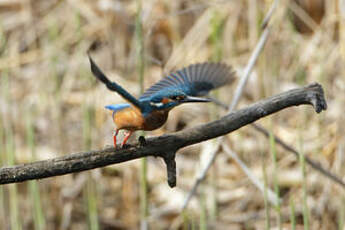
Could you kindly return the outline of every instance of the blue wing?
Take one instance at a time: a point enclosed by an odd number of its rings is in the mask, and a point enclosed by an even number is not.
[[[89,54],[89,59],[91,67],[91,70],[94,76],[103,83],[104,83],[109,90],[117,92],[119,94],[125,99],[131,103],[138,108],[142,110],[142,105],[138,100],[122,87],[116,83],[115,82],[111,82],[101,70],[93,60]]]
[[[175,91],[182,91],[186,94],[192,96],[204,96],[211,90],[232,82],[234,79],[234,73],[231,67],[225,64],[221,63],[215,63],[208,62],[202,63],[194,64],[177,71],[171,73],[145,91],[139,100],[143,100],[147,98],[150,98],[163,93],[170,90]]]

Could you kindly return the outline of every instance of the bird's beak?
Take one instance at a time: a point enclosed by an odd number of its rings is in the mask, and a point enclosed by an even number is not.
[[[183,100],[179,101],[183,103],[194,102],[211,102],[211,100],[207,98],[194,97],[190,96],[186,96]]]

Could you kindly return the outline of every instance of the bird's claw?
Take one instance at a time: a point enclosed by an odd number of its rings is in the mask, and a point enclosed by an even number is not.
[[[130,145],[128,144],[121,144],[121,148],[126,149],[130,147]]]
[[[144,136],[140,136],[138,140],[140,144],[140,146],[146,146],[147,142],[146,144],[146,140]]]

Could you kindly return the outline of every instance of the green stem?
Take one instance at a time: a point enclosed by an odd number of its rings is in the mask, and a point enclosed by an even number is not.
[[[5,209],[6,211],[4,200],[5,202],[4,186],[0,186],[0,223],[5,223]],[[1,113],[0,112],[0,151],[1,153],[5,152],[4,143],[4,130],[2,118]],[[0,154],[0,166],[1,168],[4,164],[5,166],[5,161],[3,157],[3,154]]]
[[[37,181],[29,181],[28,185],[29,187],[30,194],[33,205],[34,224],[34,228],[38,230],[45,229],[45,220],[41,204],[40,193],[39,185],[38,185]],[[32,160],[34,161],[36,160],[35,141],[34,128],[32,124],[31,114],[31,110],[27,114],[26,129],[26,134],[27,144],[30,150]]]
[[[223,25],[224,19],[218,10],[214,9],[212,18],[210,22],[211,31],[210,38],[212,46],[212,60],[216,62],[220,61],[222,57],[222,41],[221,37],[223,30]],[[218,214],[217,197],[217,166],[215,162],[212,167],[210,172],[210,176],[208,182],[212,190],[210,194],[206,196],[210,201],[209,214],[211,220],[216,220]],[[211,120],[216,120],[219,115],[219,107],[213,104],[210,104],[209,108]],[[215,98],[219,97],[218,90],[212,93]],[[212,142],[216,145],[216,140]]]
[[[21,224],[19,216],[18,201],[17,188],[16,184],[12,184],[7,187],[9,191],[9,202],[10,224],[10,229],[16,230],[21,229]],[[5,152],[7,164],[8,166],[14,165],[15,161],[15,149],[13,132],[12,127],[12,122],[8,122],[3,124],[7,126],[4,128],[5,132]],[[8,104],[12,104],[11,103],[9,79],[8,71],[6,70],[2,72],[1,81],[1,92],[4,99]]]
[[[200,225],[199,229],[202,230],[206,230],[207,228],[207,216],[206,203],[206,199],[207,195],[203,192],[203,194],[201,198],[201,206],[200,221]],[[205,190],[204,188],[201,189]]]
[[[21,228],[21,223],[19,218],[18,199],[17,188],[16,184],[10,184],[9,186],[8,184],[9,194],[10,215],[10,217],[11,229],[16,230],[22,229]],[[7,128],[6,137],[6,152],[8,161],[8,165],[14,165],[15,161],[14,141],[12,128],[11,126]]]
[[[142,16],[141,18],[142,12],[142,5],[141,0],[137,0],[137,6],[136,25],[135,29],[136,33],[136,37],[137,57],[137,68],[139,79],[140,89],[140,93],[143,93],[144,89],[144,72],[145,68],[144,55],[144,46],[143,29],[142,20],[141,22]]]
[[[273,175],[274,185],[274,189],[277,197],[279,198],[280,196],[279,183],[278,179],[277,160],[277,153],[275,145],[275,140],[273,136],[272,129],[272,128],[271,128],[269,137],[271,153],[273,158],[273,162],[274,170]],[[281,226],[281,210],[280,203],[279,201],[276,207],[277,217],[277,222],[278,228],[279,230],[282,229]],[[272,127],[272,125],[270,126]]]
[[[295,211],[295,207],[292,197],[290,200],[290,211],[291,209],[290,213],[291,211],[290,215],[291,229],[294,230],[296,229],[296,224]]]
[[[93,178],[92,177],[92,172],[88,172],[88,176],[86,184],[84,188],[84,192],[86,201],[88,219],[89,225],[89,229],[92,230],[98,230],[99,228],[98,216],[97,203],[97,193],[96,184]],[[92,112],[91,108],[87,105],[84,105],[83,108],[84,112],[83,113],[83,140],[84,148],[86,149],[90,149],[92,145],[92,135],[91,137],[92,129]]]
[[[144,55],[144,40],[143,36],[142,13],[142,4],[141,0],[137,0],[137,6],[136,25],[135,29],[137,54],[137,70],[139,78],[140,88],[140,92],[143,93],[144,89],[144,72],[145,68]],[[141,225],[141,229],[148,229],[147,219],[148,213],[148,198],[147,189],[148,185],[147,178],[147,161],[146,157],[141,159],[140,182],[140,203]],[[144,132],[141,132],[140,135],[144,135]]]
[[[88,215],[89,227],[90,230],[96,230],[100,229],[98,221],[97,201],[97,193],[96,184],[90,172],[88,174],[88,179],[86,184],[86,188],[84,188],[85,194],[86,194]]]
[[[189,217],[188,212],[187,210],[183,210],[182,213],[183,221],[183,225],[182,229],[184,230],[188,230],[190,229],[189,224]]]
[[[338,216],[338,228],[339,230],[343,230],[344,228],[344,210],[345,212],[344,207],[344,199],[345,198],[341,197],[341,202],[339,203]]]
[[[307,181],[306,170],[304,154],[302,148],[302,141],[301,132],[300,130],[299,141],[300,150],[299,153],[299,160],[303,178],[302,184],[303,194],[303,214],[304,230],[308,230],[309,228],[309,210],[307,202]]]
[[[268,187],[267,178],[266,164],[263,160],[262,167],[263,172],[264,186],[264,195],[265,213],[265,229],[268,230],[270,229],[270,205],[268,199],[268,192],[267,185]],[[263,155],[265,154],[262,154],[262,159],[263,159],[265,159]]]
[[[224,18],[221,14],[220,16],[220,12],[214,9],[213,16],[210,22],[211,24],[211,33],[210,37],[212,44],[212,57],[213,61],[218,62],[221,60],[222,56],[223,53],[221,52],[223,51],[222,42],[221,36],[223,32]]]

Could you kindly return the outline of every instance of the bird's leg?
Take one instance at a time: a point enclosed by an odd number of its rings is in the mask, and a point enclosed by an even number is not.
[[[116,128],[113,132],[113,138],[114,146],[116,149],[117,142],[116,144],[117,137],[119,130],[117,129]]]
[[[122,143],[121,146],[122,148],[126,143],[128,139],[129,139],[133,132],[134,131],[130,131],[125,134],[125,138],[124,138]]]

